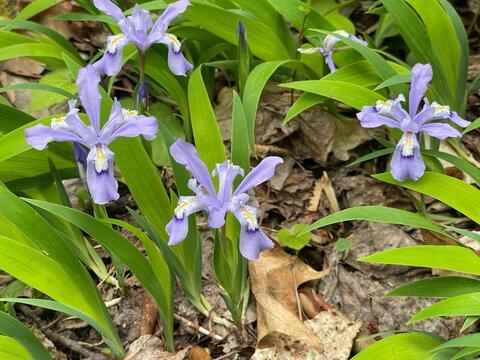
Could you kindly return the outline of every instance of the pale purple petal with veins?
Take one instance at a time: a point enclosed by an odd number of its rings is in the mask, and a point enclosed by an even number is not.
[[[425,170],[425,165],[421,157],[419,144],[415,134],[409,133],[405,133],[398,143],[395,150],[390,163],[390,169],[393,177],[399,181],[403,181],[407,179],[418,180],[423,174]]]
[[[76,134],[70,131],[62,129],[53,129],[42,124],[38,124],[30,128],[25,129],[24,133],[26,140],[26,142],[36,149],[38,150],[42,150],[46,148],[48,143],[53,140],[61,142],[72,141],[83,143],[83,139]]]
[[[88,66],[79,70],[77,82],[79,95],[82,105],[85,109],[91,124],[97,133],[100,131],[100,111],[101,97],[98,86],[100,81],[100,77],[98,73],[92,65],[86,65]]]
[[[141,135],[147,140],[153,140],[156,136],[158,129],[158,125],[157,121],[155,117],[149,117],[141,115],[136,117],[136,119],[129,119],[126,123],[119,127],[112,133],[108,139],[109,142],[119,137],[136,137]]]
[[[168,51],[168,65],[173,74],[180,76],[186,76],[186,73],[192,69],[193,65],[189,62],[186,59],[181,51],[175,51],[174,46],[169,46]]]
[[[111,201],[117,200],[119,198],[118,189],[118,184],[114,177],[113,159],[114,155],[105,145],[99,144],[91,148],[91,149],[87,157],[87,179],[88,189],[94,202],[98,204],[105,204]]]
[[[257,217],[257,211],[255,208],[245,205],[244,205],[232,213],[238,220],[241,226],[240,240],[239,245],[241,254],[246,258],[250,260],[258,260],[260,253],[264,250],[274,248],[274,243],[262,232],[258,224]]]
[[[251,170],[248,174],[235,190],[234,195],[237,195],[245,192],[270,179],[274,175],[276,166],[283,163],[283,159],[279,157],[275,156],[270,156],[262,160],[255,168]]]
[[[421,130],[429,135],[442,140],[448,137],[461,137],[461,133],[448,124],[442,123],[428,123],[430,124],[425,124],[420,127],[420,132]]]
[[[170,222],[166,225],[166,230],[169,235],[169,245],[174,245],[184,240],[187,235],[188,231],[188,217],[192,214],[199,211],[203,210],[205,208],[205,204],[203,204],[198,196],[181,196],[179,199],[178,204],[174,212],[174,216]]]
[[[112,17],[114,20],[118,22],[125,19],[125,17],[121,9],[110,0],[94,0],[94,4],[96,8],[108,15]]]
[[[360,121],[361,126],[367,128],[374,128],[380,126],[385,125],[391,128],[400,128],[400,123],[395,120],[383,115],[379,115],[375,107],[376,106],[364,106],[361,112],[357,113],[357,117]]]
[[[170,146],[170,153],[176,162],[184,166],[210,195],[216,194],[214,186],[208,170],[206,166],[200,158],[196,149],[193,145],[188,143],[181,139],[180,139]]]
[[[412,68],[411,75],[411,86],[409,96],[409,115],[413,118],[417,112],[420,102],[424,96],[428,86],[428,83],[431,81],[433,74],[430,64],[417,64]]]
[[[165,10],[155,23],[150,34],[151,40],[153,42],[158,41],[162,38],[169,26],[171,21],[177,16],[185,11],[187,7],[191,5],[190,1],[186,0],[180,0],[173,3],[169,4]]]

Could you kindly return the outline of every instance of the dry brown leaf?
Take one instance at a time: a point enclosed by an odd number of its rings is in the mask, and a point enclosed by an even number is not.
[[[336,212],[340,211],[340,209],[337,198],[336,199],[335,191],[331,182],[328,176],[327,172],[324,171],[322,177],[316,181],[313,195],[307,208],[308,211],[313,212],[318,210],[319,203],[321,199],[322,192],[325,193],[329,202],[332,212]]]
[[[280,247],[276,247],[272,250],[264,251],[258,261],[248,263],[252,284],[252,290],[257,302],[258,348],[272,347],[275,343],[275,334],[284,334],[296,339],[304,341],[321,352],[321,340],[310,330],[306,327],[299,317],[299,306],[297,300],[297,287],[307,281],[320,278],[325,275],[326,271],[316,271],[297,258],[286,253]]]
[[[307,343],[303,341],[296,340],[283,334],[277,334],[275,341],[275,345],[269,348],[259,349],[257,348],[254,354],[251,358],[251,360],[278,360],[282,359],[295,360],[327,360],[327,358],[314,349]]]
[[[452,239],[444,235],[437,233],[431,232],[427,230],[423,229],[420,229],[421,234],[425,245],[456,245],[456,242]]]
[[[336,310],[332,309],[328,311],[322,311],[313,319],[305,321],[305,325],[311,329],[322,341],[325,357],[330,360],[348,360],[355,339],[361,327],[362,323],[361,321],[352,321]]]
[[[342,120],[336,119],[335,126],[335,132],[331,147],[334,157],[342,161],[347,161],[350,157],[349,150],[353,149],[367,141],[371,140],[378,130],[372,129],[368,129],[361,127],[359,121],[356,119]]]
[[[156,303],[154,298],[147,292],[145,292],[142,304],[141,315],[140,336],[148,334],[153,334],[155,326],[157,321],[158,315],[158,311]]]
[[[162,341],[158,338],[152,335],[146,335],[142,336],[132,343],[128,352],[126,355],[125,360],[184,360],[189,349],[190,348],[186,348],[176,353],[167,352],[163,350],[163,346]]]
[[[191,349],[188,359],[191,360],[211,360],[212,358],[210,354],[210,350],[208,348],[204,348],[199,346],[195,346],[195,347]]]

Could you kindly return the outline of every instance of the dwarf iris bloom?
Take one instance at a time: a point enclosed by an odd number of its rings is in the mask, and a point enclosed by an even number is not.
[[[219,185],[218,194],[215,190],[212,179],[205,164],[201,160],[194,146],[179,138],[171,147],[170,152],[176,162],[184,166],[195,177],[190,180],[188,186],[196,194],[192,196],[181,196],[174,211],[174,218],[166,225],[166,230],[170,237],[169,245],[174,245],[184,240],[188,231],[188,216],[203,209],[208,212],[207,222],[211,228],[219,228],[224,225],[227,212],[231,212],[238,220],[241,226],[240,241],[240,251],[243,256],[251,260],[258,259],[260,252],[266,249],[273,248],[274,244],[260,229],[257,219],[257,209],[245,204],[249,198],[246,192],[272,177],[277,165],[284,162],[280,157],[267,157],[244,178],[235,191],[232,190],[234,180],[239,174],[243,176],[243,170],[238,166],[233,165],[228,161],[217,164],[212,176],[219,176]]]
[[[312,54],[316,52],[320,52],[325,58],[325,61],[329,68],[331,72],[335,72],[336,68],[332,56],[335,51],[334,47],[341,39],[337,38],[332,35],[327,35],[323,42],[323,46],[318,48],[309,48],[305,49],[299,48],[298,52],[305,54]],[[337,34],[346,37],[361,44],[365,46],[369,45],[366,42],[351,34],[350,34],[343,30],[339,30],[332,33]]]
[[[75,99],[69,102],[69,111],[64,117],[52,118],[50,127],[40,124],[25,130],[26,142],[38,150],[46,148],[48,143],[53,140],[61,142],[70,141],[74,142],[75,155],[77,163],[82,166],[86,166],[86,180],[88,188],[94,202],[98,204],[104,204],[119,197],[118,191],[118,184],[114,177],[113,160],[114,154],[107,146],[118,137],[134,137],[142,135],[148,140],[154,139],[158,128],[157,120],[153,117],[148,117],[140,115],[134,110],[123,109],[117,100],[113,102],[109,119],[100,130],[100,112],[101,98],[98,86],[100,81],[100,76],[91,65],[79,71],[77,81],[80,99],[90,121],[91,126],[84,124],[79,117]],[[78,143],[90,149],[85,159],[84,152]]]
[[[187,0],[180,0],[174,3],[169,4],[163,13],[153,25],[148,11],[142,9],[136,4],[131,16],[125,17],[121,9],[110,0],[94,0],[95,6],[100,10],[113,18],[117,23],[123,33],[107,37],[107,43],[106,50],[102,58],[93,65],[100,74],[105,74],[109,76],[115,75],[121,70],[122,64],[122,52],[125,45],[132,43],[136,45],[141,57],[144,57],[149,47],[154,43],[162,43],[168,45],[168,64],[171,71],[176,75],[184,75],[193,67],[185,58],[180,50],[181,44],[175,35],[166,32],[171,21],[178,15],[184,12],[191,3]]]
[[[357,116],[362,127],[372,128],[384,125],[388,127],[400,129],[403,134],[395,149],[390,165],[392,176],[399,181],[410,179],[417,180],[422,176],[425,170],[425,165],[422,159],[417,134],[424,132],[433,137],[444,139],[448,137],[461,137],[461,133],[449,124],[437,122],[433,123],[429,121],[439,119],[449,119],[461,127],[469,126],[470,122],[463,119],[455,112],[450,110],[449,106],[441,105],[435,102],[430,105],[428,99],[424,98],[424,105],[422,110],[417,113],[422,98],[433,75],[432,69],[429,64],[416,64],[411,70],[411,86],[409,96],[409,112],[405,111],[401,106],[401,102],[405,102],[405,96],[399,95],[396,100],[379,101],[373,106],[364,106]]]

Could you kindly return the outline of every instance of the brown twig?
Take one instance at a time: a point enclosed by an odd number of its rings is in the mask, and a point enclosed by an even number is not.
[[[214,333],[203,327],[177,314],[174,314],[174,319],[184,324],[185,325],[190,327],[201,333],[210,337],[214,339],[214,340],[221,341],[223,340],[223,337]]]

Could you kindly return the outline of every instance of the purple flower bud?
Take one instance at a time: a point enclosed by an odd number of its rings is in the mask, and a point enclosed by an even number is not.
[[[237,37],[240,39],[244,50],[247,48],[246,31],[242,21],[239,20],[237,26],[236,33],[237,31]]]

